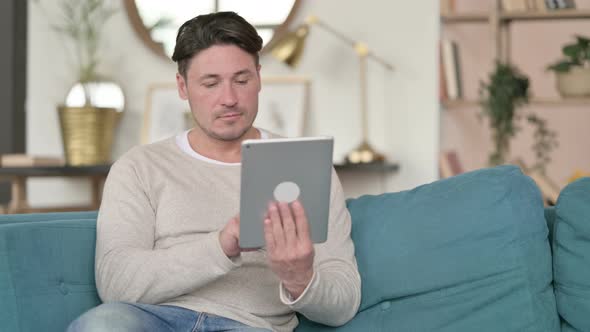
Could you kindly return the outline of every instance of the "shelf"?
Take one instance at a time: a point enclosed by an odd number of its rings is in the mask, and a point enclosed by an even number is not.
[[[590,10],[586,9],[562,9],[560,10],[537,11],[509,12],[502,12],[499,18],[502,23],[508,23],[512,21],[523,21],[546,20],[575,19],[590,19]],[[441,14],[441,19],[443,23],[484,23],[488,22],[490,18],[490,14],[486,12],[466,12],[462,13],[455,13]]]
[[[566,99],[554,98],[535,98],[529,101],[529,105],[540,106],[590,106],[590,98],[570,98]],[[449,100],[441,103],[445,109],[453,109],[471,107],[479,107],[479,102],[475,100]]]
[[[358,164],[334,164],[334,168],[338,171],[360,171],[381,172],[395,172],[399,170],[399,164],[390,162],[386,162],[384,163]]]
[[[456,13],[442,14],[441,17],[443,23],[484,23],[489,21],[489,15],[485,12],[474,12],[472,13]]]
[[[560,10],[545,11],[533,12],[518,12],[502,13],[500,16],[500,20],[504,22],[528,20],[546,20],[569,19],[586,19],[590,18],[590,10],[570,9],[562,9]]]

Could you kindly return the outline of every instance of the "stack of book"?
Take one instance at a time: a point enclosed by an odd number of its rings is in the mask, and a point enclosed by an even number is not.
[[[6,168],[19,167],[45,167],[64,166],[65,162],[64,158],[52,156],[26,155],[28,154],[4,154],[0,156],[0,167]]]

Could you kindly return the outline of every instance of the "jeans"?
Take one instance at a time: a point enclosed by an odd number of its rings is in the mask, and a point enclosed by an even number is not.
[[[186,332],[207,332],[220,331],[253,332],[271,331],[263,328],[254,328],[233,320],[210,314],[197,312],[174,306],[116,302],[102,304],[86,312],[68,326],[67,332],[96,332],[100,331],[119,332],[141,332],[145,331],[154,332]]]

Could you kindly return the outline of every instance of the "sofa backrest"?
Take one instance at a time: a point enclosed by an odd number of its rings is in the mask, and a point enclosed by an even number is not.
[[[13,332],[36,331],[64,331],[71,321],[85,311],[100,303],[95,287],[94,270],[94,260],[96,229],[96,218],[80,219],[73,215],[67,214],[61,216],[70,220],[44,220],[40,214],[35,220],[23,219],[28,222],[16,223],[13,217],[11,223],[0,223],[0,330]]]
[[[551,256],[541,194],[535,184],[515,166],[502,166],[468,173],[422,186],[412,190],[375,196],[364,196],[347,202],[353,221],[352,235],[362,282],[362,299],[360,311],[352,321],[336,330],[341,331],[531,331],[559,331],[559,323],[552,286]],[[319,326],[302,318],[301,331],[312,330]]]
[[[553,240],[553,261],[554,283],[558,311],[562,319],[562,331],[590,331],[590,178],[583,178],[566,186],[561,192],[555,207],[556,220],[553,229],[554,233]]]

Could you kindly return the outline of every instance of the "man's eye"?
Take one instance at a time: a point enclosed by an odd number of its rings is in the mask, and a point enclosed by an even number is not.
[[[207,82],[203,83],[203,86],[208,87],[206,88],[211,88],[217,85],[217,82]]]
[[[239,84],[244,85],[248,83],[248,80],[237,80],[236,82]]]

